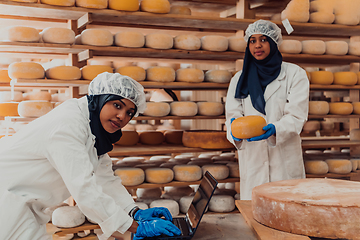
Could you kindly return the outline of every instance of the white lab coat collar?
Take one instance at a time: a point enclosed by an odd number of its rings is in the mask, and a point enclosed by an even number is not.
[[[85,96],[78,99],[78,104],[80,109],[82,113],[89,121],[90,123],[89,114],[88,103],[87,96]]]
[[[280,87],[280,82],[278,81],[281,81],[285,79],[286,75],[284,68],[282,67],[280,72],[277,78],[272,82],[268,85],[267,86],[264,93],[264,97],[265,103]]]

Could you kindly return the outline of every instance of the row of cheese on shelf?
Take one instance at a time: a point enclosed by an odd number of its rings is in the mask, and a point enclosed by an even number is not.
[[[343,174],[347,174],[358,169],[360,169],[360,160],[358,159],[329,159],[325,160],[310,160],[304,161],[305,167],[305,172],[309,174],[321,174],[332,173]]]
[[[312,115],[323,115],[330,114],[339,115],[360,114],[360,102],[351,102],[353,103],[347,102],[337,102],[317,101],[309,101],[309,114]]]
[[[350,71],[336,72],[335,73],[328,71],[314,71],[308,73],[308,76],[311,84],[330,85],[332,84],[337,85],[350,85],[348,86],[355,85],[359,85],[360,83],[360,72],[355,73]]]
[[[320,130],[329,131],[333,131],[335,127],[335,123],[330,121],[324,121],[310,120],[305,123],[303,127],[303,131],[307,132],[311,132]]]

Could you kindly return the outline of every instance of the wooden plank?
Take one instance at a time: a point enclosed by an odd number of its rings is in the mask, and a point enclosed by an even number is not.
[[[26,53],[49,54],[55,54],[66,55],[70,53],[77,54],[87,49],[84,47],[72,47],[75,45],[65,44],[42,43],[34,43],[12,42],[7,42],[3,41],[1,42],[0,43],[0,51],[6,53],[6,52],[15,53]]]
[[[360,85],[348,85],[350,86],[342,85],[324,85],[314,84],[310,84],[310,90],[328,91],[332,90],[336,91],[341,90],[360,90]]]
[[[337,65],[344,65],[349,64],[355,62],[360,62],[360,56],[350,55],[337,56],[333,55],[324,55],[302,54],[290,54],[282,53],[283,59],[285,61],[294,63],[299,64],[317,64],[332,65],[336,66]],[[360,31],[360,27],[359,29],[356,31]]]
[[[353,114],[347,115],[335,115],[329,114],[327,115],[308,115],[308,118],[311,119],[315,119],[332,118],[360,118],[360,115]]]
[[[294,234],[289,233],[270,228],[256,221],[253,217],[252,211],[251,202],[250,200],[235,200],[235,203],[242,215],[245,219],[247,223],[257,236],[259,240],[310,240],[310,238],[306,236]]]
[[[306,174],[306,178],[326,178],[341,179],[345,179],[355,181],[360,181],[360,170],[357,170],[357,171],[346,174],[326,173],[328,174]]]
[[[191,119],[195,120],[195,119],[199,120],[200,119],[204,120],[221,119],[225,119],[225,115],[213,116],[205,116],[198,115],[194,116],[183,117],[179,116],[166,116],[160,117],[144,116],[134,117],[134,120],[171,120],[169,119],[174,120]]]
[[[92,81],[88,80],[64,80],[44,79],[17,79],[15,83],[15,86],[40,86],[38,85],[45,86],[50,86],[54,87],[56,86],[63,87],[76,86],[87,85]]]
[[[340,147],[346,148],[354,146],[360,146],[360,141],[340,140],[322,140],[321,136],[320,138],[319,136],[319,140],[303,140],[302,143],[302,148],[305,149],[316,149],[321,148],[338,147],[342,148]]]

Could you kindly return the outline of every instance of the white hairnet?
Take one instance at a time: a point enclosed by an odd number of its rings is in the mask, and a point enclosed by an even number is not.
[[[96,95],[111,94],[120,96],[129,100],[133,102],[137,107],[137,111],[135,116],[139,116],[139,113],[143,113],[146,108],[146,100],[143,86],[139,83],[131,78],[127,76],[122,75],[118,73],[111,73],[105,72],[98,75],[90,82],[88,90],[88,95]]]
[[[269,21],[261,19],[249,25],[245,32],[245,34],[244,38],[247,43],[251,35],[256,34],[261,34],[270,37],[278,46],[281,44],[282,40],[281,29],[275,24]]]

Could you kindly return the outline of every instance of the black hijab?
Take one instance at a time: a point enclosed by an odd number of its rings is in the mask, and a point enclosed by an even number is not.
[[[280,73],[282,61],[282,55],[278,49],[277,45],[270,37],[266,36],[267,39],[270,44],[270,54],[266,58],[262,60],[258,60],[253,57],[249,50],[249,41],[245,53],[243,69],[242,73],[237,84],[235,94],[235,98],[244,99],[250,94],[252,104],[255,109],[261,113],[265,114],[265,106],[264,93],[267,85],[277,78]]]

